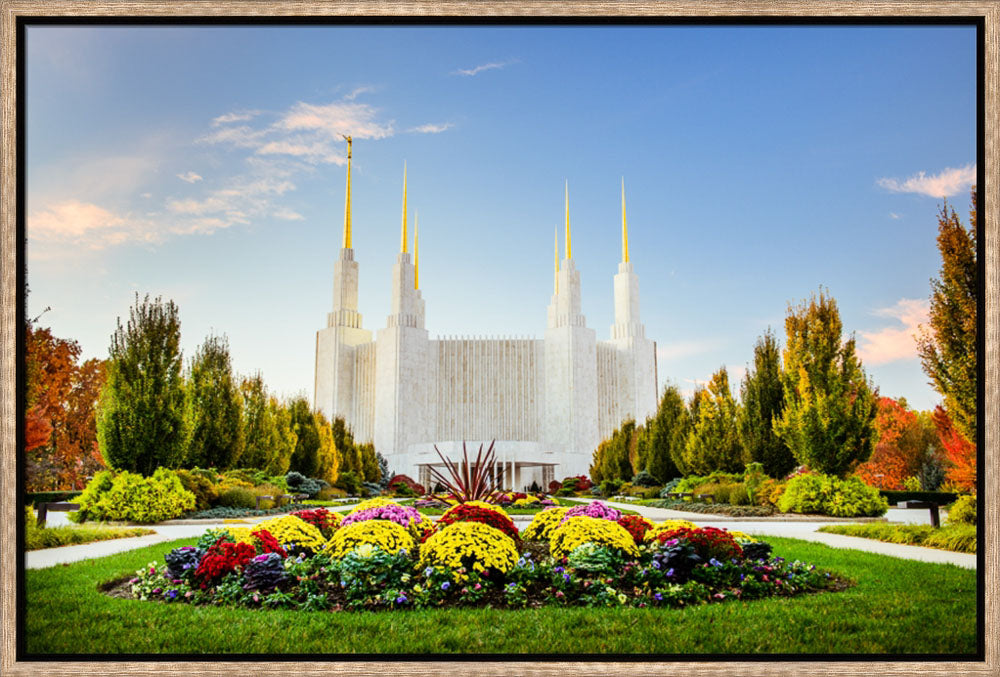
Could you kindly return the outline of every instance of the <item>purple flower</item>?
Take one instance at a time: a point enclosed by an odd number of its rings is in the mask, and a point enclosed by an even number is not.
[[[417,510],[411,507],[393,504],[371,508],[347,515],[341,523],[341,527],[359,522],[379,519],[391,521],[407,528],[412,524],[421,523],[423,519]]]
[[[396,599],[396,603],[399,604],[403,604],[407,602],[407,598],[406,598],[405,594],[401,593]]]
[[[178,594],[178,590],[170,589],[167,594],[168,598],[172,599],[176,598]]]
[[[675,569],[671,568],[667,571],[666,576],[669,577],[673,577],[674,573],[674,570]]]
[[[152,594],[159,594],[162,592],[162,588],[154,588],[156,589],[152,590]]]
[[[654,559],[652,563],[652,566],[657,569],[661,569],[661,565],[659,561]]]
[[[709,562],[710,565],[714,567],[718,568],[723,566],[723,564],[716,559],[715,558],[711,558]]]
[[[441,584],[441,590],[445,591],[449,589],[451,584],[447,581],[446,581]]]
[[[568,573],[564,573],[563,575],[564,581],[569,582],[570,580],[570,576]]]
[[[562,573],[564,570],[564,568],[560,566],[558,566],[553,569],[554,574],[555,573]]]
[[[657,592],[654,595],[654,599],[656,599],[658,601],[662,601],[663,598],[661,593]]]
[[[581,505],[571,508],[562,519],[560,523],[564,523],[569,519],[573,517],[585,516],[613,521],[617,521],[621,516],[620,511],[612,508],[600,501],[595,501],[585,505]]]
[[[130,581],[131,585],[132,584],[139,582],[141,580],[138,578],[132,578]]]

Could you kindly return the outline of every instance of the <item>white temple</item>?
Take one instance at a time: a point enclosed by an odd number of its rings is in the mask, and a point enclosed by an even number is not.
[[[348,137],[348,164],[343,245],[334,264],[333,305],[324,328],[317,332],[314,406],[328,417],[343,416],[358,442],[370,442],[388,459],[391,472],[406,473],[428,487],[431,467],[443,468],[433,445],[454,462],[460,459],[463,440],[473,460],[481,444],[495,439],[496,462],[506,488],[523,489],[534,481],[544,488],[550,480],[587,473],[595,448],[627,419],[643,420],[655,411],[657,402],[655,343],[646,338],[639,314],[638,279],[629,260],[623,183],[622,190],[622,256],[614,282],[614,319],[609,340],[599,342],[581,312],[580,274],[572,258],[567,188],[564,258],[560,261],[556,237],[555,283],[544,338],[430,338],[425,325],[425,303],[419,290],[416,224],[412,259],[408,250],[406,176],[404,172],[401,248],[392,271],[393,287],[391,307],[384,327],[375,334],[363,327],[358,308],[358,267],[351,241],[351,141]]]

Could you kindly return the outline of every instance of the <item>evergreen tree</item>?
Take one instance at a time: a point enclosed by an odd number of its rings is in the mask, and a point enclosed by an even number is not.
[[[314,418],[319,441],[317,477],[326,481],[332,485],[336,482],[339,476],[341,461],[341,456],[334,442],[331,424],[321,412],[315,412]]]
[[[932,384],[944,399],[944,406],[955,426],[973,445],[977,443],[977,300],[978,280],[977,253],[978,227],[976,189],[974,185],[971,194],[970,229],[966,230],[955,212],[945,204],[938,216],[939,230],[937,241],[942,260],[940,278],[931,280],[930,328],[923,327],[918,342],[918,350],[924,371],[931,378]]]
[[[744,463],[760,462],[768,476],[778,478],[784,477],[796,467],[796,461],[789,448],[774,432],[773,421],[781,418],[784,407],[784,392],[781,380],[781,362],[778,341],[771,330],[757,340],[754,350],[754,362],[752,370],[748,370],[741,385],[741,397],[742,407],[737,421],[739,434],[744,453]]]
[[[307,477],[314,478],[319,474],[321,467],[320,453],[321,441],[316,419],[307,400],[304,396],[298,396],[290,401],[288,407],[291,420],[291,426],[296,436],[295,447],[290,459],[289,470],[298,472]]]
[[[684,454],[685,463],[692,473],[707,474],[713,471],[739,472],[743,469],[742,452],[736,423],[738,408],[730,389],[727,369],[723,367],[711,377],[707,390],[700,398],[697,414],[692,420],[692,427],[687,438]]]
[[[187,417],[191,436],[185,464],[191,467],[212,467],[223,469],[236,467],[244,451],[243,403],[241,393],[232,372],[229,347],[226,337],[211,335],[199,348],[191,362],[188,380]]]
[[[274,423],[275,434],[272,438],[272,444],[265,469],[270,475],[285,475],[289,470],[291,459],[297,445],[297,435],[294,429],[290,409],[271,395],[268,402],[268,408]]]
[[[354,440],[353,435],[348,427],[344,418],[337,416],[332,422],[332,432],[335,445],[341,456],[342,469],[352,471],[361,481],[365,481],[364,463],[361,452]]]
[[[356,445],[362,462],[362,468],[364,472],[364,481],[377,484],[381,478],[381,473],[377,456],[373,444],[364,444]]]
[[[818,300],[815,296],[797,308],[790,307],[786,323],[787,336],[782,377],[785,396],[785,407],[780,418],[774,422],[775,432],[788,446],[799,463],[826,474],[844,475],[870,457],[874,443],[877,397],[866,377],[856,353],[854,337],[842,341],[842,326],[836,301],[821,290]]]
[[[148,294],[141,303],[136,295],[135,305],[130,310],[130,319],[124,328],[119,320],[110,346],[106,383],[100,400],[97,423],[99,445],[105,461],[110,467],[151,476],[157,467],[176,467],[184,458],[188,438],[184,414],[185,391],[182,375],[182,357],[180,347],[180,325],[177,306],[171,301],[164,303],[159,297],[151,301]]]
[[[243,403],[243,432],[245,447],[241,462],[242,467],[264,469],[270,464],[272,455],[276,450],[277,425],[266,386],[260,373],[242,380],[240,387]]]
[[[674,459],[681,456],[687,437],[689,422],[682,395],[676,385],[668,384],[663,393],[655,416],[647,420],[645,428],[645,437],[644,462],[642,467],[661,483],[665,483],[681,475]]]
[[[635,473],[630,460],[630,454],[634,447],[636,435],[635,420],[628,420],[623,422],[622,426],[614,431],[609,439],[601,442],[594,454],[592,464],[590,468],[590,476],[594,483],[599,483],[605,480],[621,480],[627,482],[631,480]]]
[[[383,488],[386,488],[388,482],[391,477],[388,460],[379,452],[375,452],[377,462],[379,470],[379,477],[378,482]],[[372,447],[374,449],[373,444]]]

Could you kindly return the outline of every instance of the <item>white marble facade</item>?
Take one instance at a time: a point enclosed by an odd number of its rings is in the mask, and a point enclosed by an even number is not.
[[[374,336],[362,327],[358,307],[358,266],[352,249],[344,247],[334,265],[333,309],[327,316],[327,326],[317,332],[314,406],[328,417],[343,416],[359,442],[371,442],[389,461],[390,469],[428,483],[430,465],[441,466],[433,445],[452,460],[460,459],[463,440],[474,458],[480,444],[496,440],[496,460],[507,488],[524,489],[534,481],[545,487],[549,480],[587,473],[595,448],[628,418],[641,421],[656,411],[657,395],[655,344],[647,338],[639,318],[638,279],[627,259],[627,247],[614,279],[615,318],[610,340],[599,342],[581,313],[580,274],[569,255],[561,260],[543,338],[503,337],[430,337],[424,325],[424,301],[415,282],[415,268],[409,252],[400,253],[393,268],[392,305],[384,327]]]

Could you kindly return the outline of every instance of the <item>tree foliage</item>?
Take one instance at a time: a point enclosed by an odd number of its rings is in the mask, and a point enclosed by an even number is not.
[[[775,421],[775,432],[788,446],[799,463],[825,474],[844,475],[871,456],[875,435],[876,394],[868,382],[856,353],[854,337],[842,340],[842,324],[835,300],[821,290],[818,299],[815,295],[795,308],[790,306],[786,322],[787,336],[782,377],[785,396],[785,408],[780,419]]]
[[[731,392],[727,369],[723,366],[711,378],[707,389],[700,393],[696,417],[692,417],[691,427],[684,450],[684,463],[689,472],[704,475],[714,471],[739,472],[743,469],[742,450],[737,429],[738,406]]]
[[[946,410],[939,406],[934,411],[933,420],[937,430],[941,444],[947,457],[948,465],[946,472],[946,477],[948,481],[971,493],[975,493],[977,489],[977,455],[976,446],[969,441],[958,429],[951,419]]]
[[[316,419],[307,400],[304,396],[298,396],[290,401],[288,405],[292,429],[296,436],[296,442],[290,461],[289,470],[298,472],[307,477],[317,477],[321,469],[320,458],[321,441]]]
[[[25,449],[28,454],[26,483],[29,490],[45,490],[83,488],[86,478],[104,466],[97,442],[95,414],[96,404],[105,379],[104,361],[95,359],[77,363],[81,352],[78,342],[54,337],[49,328],[36,328],[30,322],[26,327],[26,374]]]
[[[191,436],[185,464],[192,467],[227,469],[237,466],[244,452],[245,444],[242,395],[232,371],[228,341],[225,336],[210,335],[198,349],[192,360],[188,379],[187,416]]]
[[[291,428],[289,414],[274,397],[270,395],[260,373],[243,378],[240,387],[243,404],[243,414],[242,418],[245,447],[240,463],[244,467],[262,469],[272,475],[286,475],[295,443],[295,434]]]
[[[150,300],[148,295],[140,302],[137,295],[127,325],[123,327],[120,320],[112,337],[107,368],[107,381],[102,393],[99,407],[97,429],[100,449],[108,466],[150,476],[157,467],[176,467],[184,458],[188,437],[184,413],[185,401],[180,344],[180,324],[177,307],[172,301]]]
[[[884,397],[879,399],[875,423],[877,441],[870,459],[858,467],[857,474],[867,484],[881,489],[903,490],[906,479],[919,476],[923,467],[934,453],[937,434],[933,424],[926,415],[922,417],[907,407],[905,399],[896,400]]]
[[[976,189],[974,185],[971,194],[970,229],[966,230],[955,212],[945,204],[938,215],[939,230],[937,240],[942,259],[940,277],[931,281],[929,328],[924,326],[918,340],[918,350],[924,370],[931,379],[931,383],[944,399],[944,406],[956,428],[974,445],[977,440],[977,302],[978,282],[977,251],[978,227]]]
[[[595,451],[590,469],[590,476],[594,483],[598,483],[608,480],[630,481],[635,473],[629,457],[638,441],[638,434],[634,420],[627,420],[617,429],[613,432],[610,438],[601,442]]]
[[[664,390],[655,415],[647,420],[644,429],[644,433],[640,442],[638,470],[645,470],[660,482],[665,483],[681,474],[674,459],[682,457],[689,426],[688,416],[682,396],[677,386],[669,383]]]
[[[319,440],[318,459],[318,465],[315,477],[325,480],[332,485],[336,482],[340,474],[341,456],[335,443],[331,424],[321,412],[314,412],[314,418]]]
[[[784,390],[781,380],[781,360],[778,342],[773,332],[769,330],[755,343],[753,368],[747,371],[740,388],[742,406],[737,421],[737,427],[744,455],[744,462],[748,464],[755,462],[761,463],[766,474],[776,478],[785,477],[796,465],[796,460],[787,444],[775,434],[773,423],[775,419],[780,419],[784,408]]]

